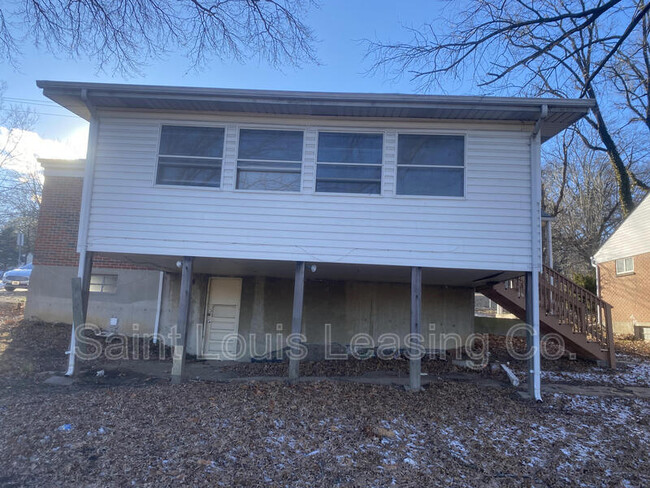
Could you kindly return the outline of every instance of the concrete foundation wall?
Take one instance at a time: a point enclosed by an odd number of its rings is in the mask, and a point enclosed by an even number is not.
[[[508,335],[512,328],[524,323],[520,319],[516,318],[482,317],[476,316],[474,319],[475,332],[479,334],[492,334],[502,336]],[[517,328],[513,334],[516,337],[525,337],[525,330]]]
[[[129,335],[134,332],[133,324],[138,324],[137,333],[153,333],[156,313],[159,279],[160,275],[158,271],[104,268],[93,268],[93,274],[118,275],[117,292],[113,294],[103,293],[90,293],[87,322],[105,329],[109,328],[111,317],[118,317],[118,332]],[[58,266],[36,265],[32,272],[25,312],[25,318],[42,320],[48,322],[57,322],[72,323],[71,287],[71,279],[77,276],[77,268],[73,266]]]
[[[397,333],[401,338],[410,332],[410,288],[408,284],[347,281],[310,281],[305,282],[305,293],[303,317],[303,331],[309,343],[323,344],[329,341],[347,345],[354,334],[367,332],[375,341],[383,333]],[[239,334],[249,341],[251,332],[257,353],[264,352],[264,334],[290,334],[293,297],[293,280],[258,277],[244,277],[242,285],[241,309],[239,323]],[[426,335],[430,330],[433,342],[426,346],[434,348],[451,348],[459,345],[452,339],[443,345],[441,335],[455,333],[463,340],[474,331],[474,292],[471,288],[423,286],[422,332]],[[194,275],[192,290],[190,321],[187,350],[191,354],[200,353],[209,275]],[[164,287],[160,331],[166,340],[177,321],[180,274],[168,275]],[[326,336],[326,324],[331,324],[331,337]],[[250,357],[250,342],[245,357]]]

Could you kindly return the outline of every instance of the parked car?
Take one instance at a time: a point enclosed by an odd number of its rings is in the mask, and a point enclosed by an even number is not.
[[[32,264],[30,263],[15,269],[10,270],[4,273],[2,281],[7,291],[13,291],[17,288],[25,288],[29,287],[29,283],[32,270]]]

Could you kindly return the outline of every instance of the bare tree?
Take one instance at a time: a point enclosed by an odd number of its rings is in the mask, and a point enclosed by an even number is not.
[[[469,68],[484,90],[512,90],[533,96],[586,97],[595,101],[596,105],[586,123],[599,134],[599,142],[593,148],[606,153],[615,175],[622,211],[627,215],[634,207],[634,187],[648,188],[636,175],[637,161],[623,151],[625,145],[616,139],[623,134],[617,129],[626,125],[631,117],[623,121],[620,113],[610,114],[609,97],[603,96],[607,76],[604,70],[614,64],[616,57],[628,51],[631,42],[647,24],[650,7],[642,0],[566,0],[559,2],[555,0],[474,0],[466,11],[452,13],[452,20],[427,24],[421,29],[411,30],[412,40],[402,43],[370,42],[369,54],[375,58],[374,69],[393,69],[400,73],[409,72],[423,90],[441,82],[444,76],[461,77]]]
[[[30,110],[17,105],[9,105],[4,103],[4,93],[6,89],[6,84],[0,81],[0,171],[6,168],[16,156],[16,149],[20,143],[23,132],[32,128],[36,120],[36,115]],[[0,185],[2,181],[2,173],[0,173]]]
[[[137,72],[149,59],[159,57],[177,48],[185,54],[194,68],[204,66],[212,57],[242,59],[254,57],[263,58],[275,65],[283,63],[299,64],[304,61],[315,61],[312,32],[301,19],[315,0],[34,0],[24,0],[0,5],[0,57],[15,63],[19,57],[21,43],[27,40],[55,55],[86,56],[93,60],[101,70],[107,68],[126,73]]]
[[[19,172],[11,168],[17,156],[17,149],[25,132],[32,128],[36,118],[33,112],[16,105],[7,105],[3,103],[4,84],[0,84],[0,229],[8,225],[23,232],[28,236],[33,236],[39,208],[42,185],[41,175],[36,172],[29,173]]]
[[[559,270],[568,275],[579,274],[591,274],[590,259],[622,219],[621,205],[617,197],[617,184],[614,173],[605,154],[587,149],[580,141],[575,131],[569,130],[560,138],[550,143],[552,147],[546,152],[543,164],[543,202],[546,211],[553,216],[554,264]]]

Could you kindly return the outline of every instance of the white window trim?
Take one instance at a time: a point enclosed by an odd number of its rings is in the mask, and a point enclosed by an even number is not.
[[[197,191],[223,191],[224,167],[226,150],[227,128],[223,123],[213,124],[202,121],[161,121],[157,126],[158,133],[157,136],[157,144],[154,168],[152,176],[151,186],[155,188]],[[202,159],[220,159],[218,158],[206,158],[194,156],[188,156],[168,155],[160,154],[160,146],[162,135],[162,130],[163,126],[171,126],[219,128],[224,129],[224,140],[222,149],[220,178],[218,187],[210,186],[163,184],[157,183],[158,166],[160,157],[182,157]]]
[[[430,200],[467,200],[467,147],[468,131],[452,131],[434,130],[430,131],[418,130],[397,130],[397,138],[395,142],[395,172],[394,193],[393,198],[405,199]],[[399,165],[399,136],[403,134],[406,135],[425,135],[458,136],[463,137],[463,166],[439,165]],[[400,167],[405,167],[444,168],[463,169],[463,196],[428,195],[412,195],[398,194],[397,187],[398,172]]]
[[[232,191],[239,193],[259,193],[282,194],[302,194],[304,186],[304,173],[307,132],[308,128],[304,126],[299,127],[287,126],[241,124],[236,126],[236,142],[234,158],[234,178]],[[239,152],[240,136],[241,130],[246,130],[248,129],[252,130],[277,131],[289,131],[302,132],[303,136],[302,141],[301,161],[270,160],[255,160],[239,158]],[[238,163],[240,161],[261,161],[265,163],[292,163],[300,165],[299,176],[299,189],[295,191],[287,190],[246,189],[237,188],[239,168]]]
[[[630,275],[635,273],[635,270],[634,257],[626,257],[624,258],[620,258],[615,260],[615,272],[616,276],[621,276]],[[631,269],[624,269],[626,268],[625,264],[629,259],[632,264]],[[618,265],[619,261],[623,263],[623,271],[619,272],[618,269]]]
[[[467,200],[468,172],[469,167],[467,154],[468,142],[470,130],[444,129],[381,127],[362,127],[330,125],[313,125],[281,124],[245,122],[240,123],[229,118],[215,122],[199,119],[164,120],[158,122],[158,143],[152,177],[152,188],[180,191],[231,192],[243,193],[309,195],[317,197],[336,197],[372,199],[383,198],[414,200],[425,202],[440,200]],[[453,168],[464,169],[463,196],[409,195],[397,195],[398,143],[399,134],[464,136],[464,157],[463,166],[448,166]],[[383,134],[381,186],[381,194],[342,193],[334,192],[316,192],[316,181],[318,138],[319,132],[341,132]],[[248,190],[236,188],[239,135],[241,129],[280,130],[303,131],[303,144],[302,161],[293,161],[301,164],[300,191],[266,190]],[[216,187],[181,185],[158,185],[156,182],[161,132],[164,125],[223,128],[225,133],[220,186]],[[234,170],[233,184],[226,187],[224,179],[226,168]],[[228,152],[228,135],[234,131],[234,154]],[[316,143],[312,155],[307,146],[314,138]],[[394,141],[394,155],[387,157],[389,146]],[[313,171],[313,176],[304,174],[306,169]],[[306,184],[306,178],[312,178],[311,184]]]
[[[357,196],[375,198],[383,196],[384,188],[384,169],[385,165],[386,131],[367,129],[357,129],[350,126],[340,130],[335,128],[318,128],[316,131],[316,136],[314,176],[313,193],[319,195]],[[381,135],[382,139],[381,149],[382,155],[380,164],[355,163],[323,162],[318,162],[318,152],[321,132],[336,133],[364,134]],[[316,190],[318,165],[345,166],[380,167],[379,192],[370,194],[366,193],[350,192],[320,192]]]

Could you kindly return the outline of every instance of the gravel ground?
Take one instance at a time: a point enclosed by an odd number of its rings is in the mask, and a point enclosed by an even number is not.
[[[326,381],[293,385],[282,382],[240,384],[192,382],[176,386],[143,378],[121,383],[96,385],[82,381],[70,387],[50,387],[41,383],[48,371],[62,371],[68,327],[21,322],[16,304],[0,304],[0,456],[0,486],[240,486],[455,486],[460,487],[543,486],[635,487],[650,486],[650,402],[638,398],[592,397],[581,395],[547,395],[542,405],[521,400],[512,388],[446,381],[444,373],[421,393],[408,393],[398,388]],[[566,361],[574,383],[587,373],[610,375],[592,365]],[[648,367],[642,353],[634,357],[641,368]],[[549,374],[562,374],[560,361]]]

